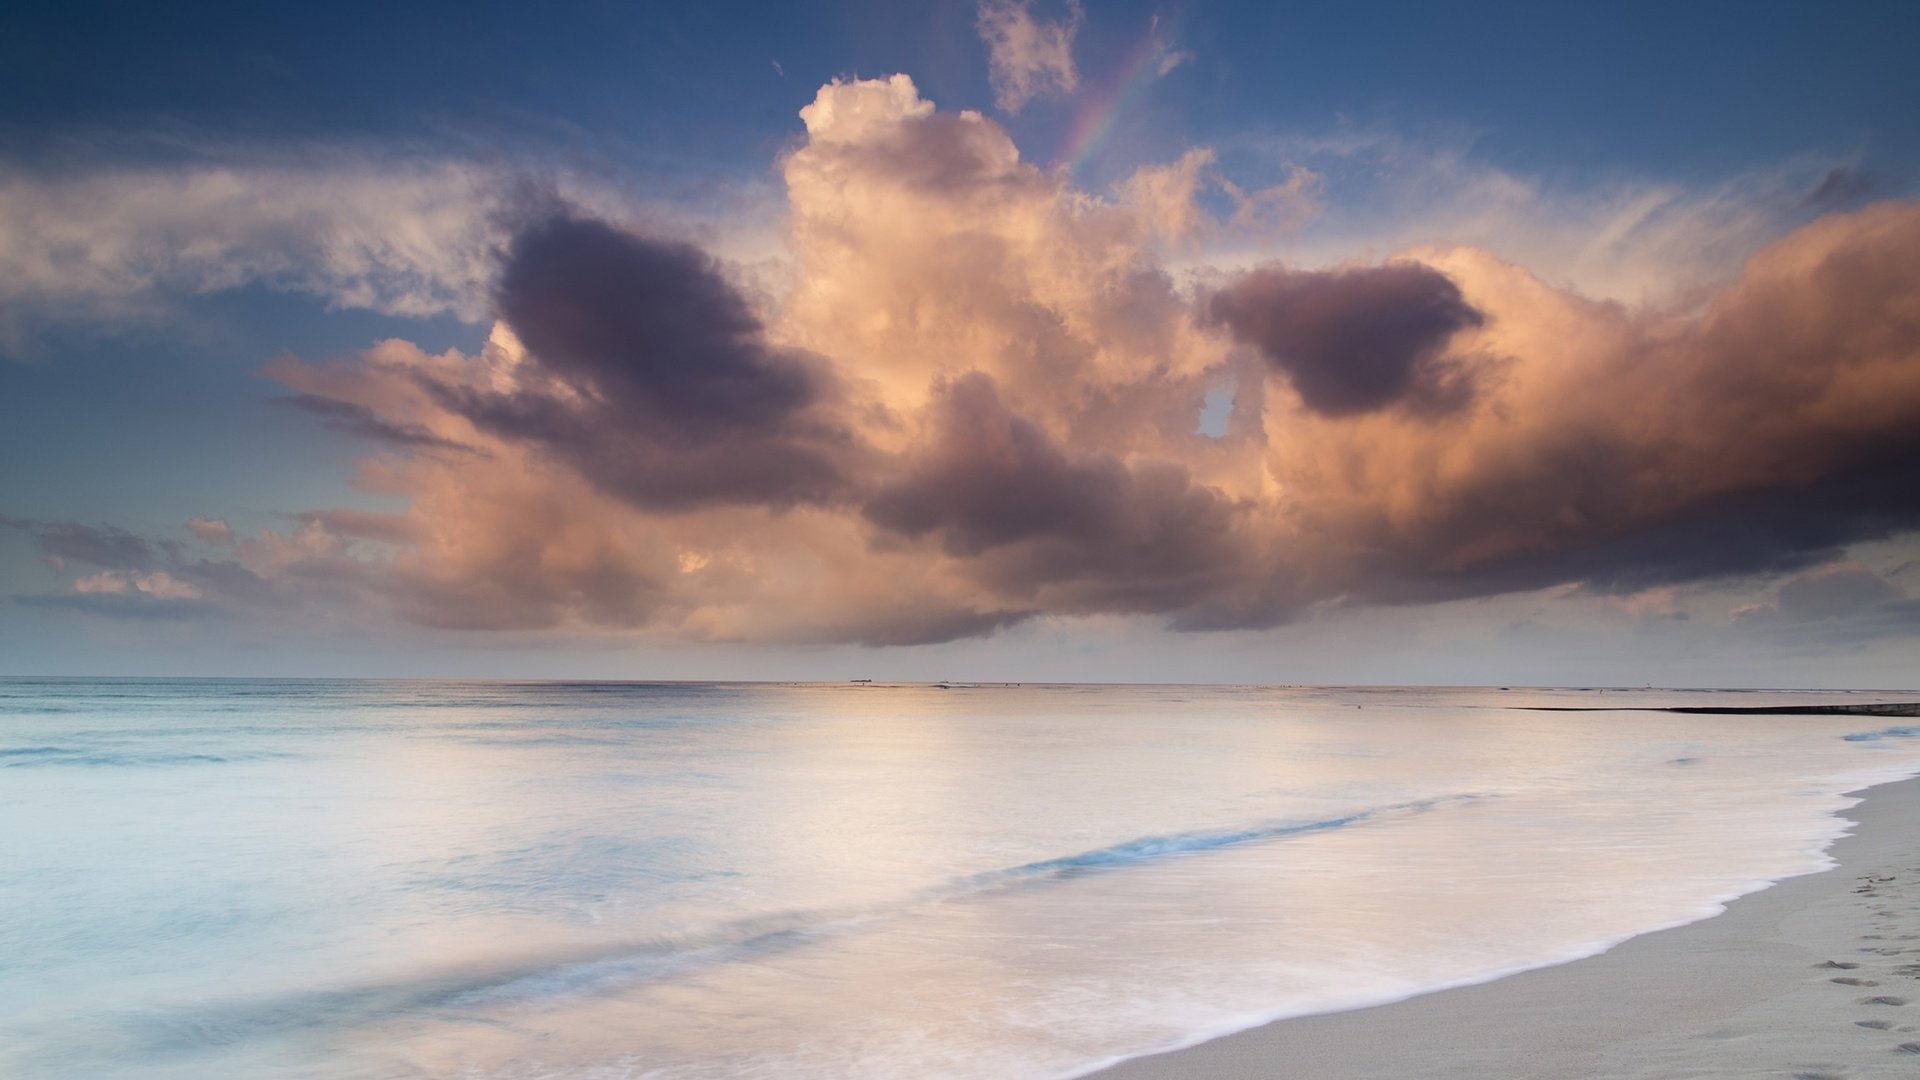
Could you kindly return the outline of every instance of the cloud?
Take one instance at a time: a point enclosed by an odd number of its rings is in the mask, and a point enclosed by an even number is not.
[[[1874,177],[1856,161],[1814,154],[1768,162],[1705,184],[1680,184],[1666,178],[1615,172],[1566,177],[1533,176],[1494,163],[1476,149],[1484,134],[1470,129],[1427,128],[1417,133],[1343,122],[1325,131],[1279,134],[1254,131],[1225,138],[1215,146],[1221,176],[1250,189],[1287,182],[1293,169],[1306,169],[1320,180],[1311,194],[1316,212],[1288,237],[1287,262],[1302,269],[1346,266],[1361,252],[1376,256],[1429,246],[1471,246],[1527,267],[1542,279],[1592,296],[1637,306],[1670,304],[1725,285],[1750,254],[1821,213],[1857,208]],[[1233,229],[1220,231],[1193,259],[1198,265],[1244,269],[1272,258],[1270,236]]]
[[[1283,371],[1307,407],[1324,415],[1339,416],[1368,412],[1404,403],[1430,409],[1456,408],[1470,389],[1458,367],[1448,365],[1445,350],[1454,333],[1483,323],[1482,315],[1464,301],[1456,284],[1430,267],[1411,262],[1339,271],[1303,272],[1272,265],[1251,272],[1212,296],[1208,311],[1239,340],[1255,346],[1276,369]]]
[[[77,522],[49,522],[0,516],[0,525],[27,534],[44,555],[58,562],[57,570],[70,561],[111,569],[144,568],[154,565],[168,550],[167,544],[152,541],[128,530],[109,526],[95,526]]]
[[[1730,575],[1789,573],[1920,521],[1910,465],[1920,411],[1912,254],[1920,251],[1920,207],[1894,203],[1821,220],[1754,256],[1740,278],[1695,308],[1633,309],[1590,301],[1473,247],[1413,250],[1375,267],[1263,270],[1219,280],[1199,305],[1162,270],[1155,242],[1189,227],[1203,153],[1097,201],[1024,161],[1000,129],[979,115],[934,111],[905,78],[828,85],[803,113],[809,139],[784,161],[796,277],[776,307],[753,307],[701,253],[572,215],[535,219],[501,271],[500,313],[523,345],[473,357],[383,357],[320,391],[449,438],[482,440],[492,458],[455,464],[405,452],[416,535],[466,537],[458,551],[421,544],[400,563],[439,623],[519,626],[574,621],[684,634],[882,642],[1005,625],[1041,613],[1157,613],[1191,628],[1274,625],[1321,603],[1408,603],[1578,583],[1605,596]],[[1194,433],[1200,403],[1225,379],[1236,394],[1218,439]],[[590,614],[586,579],[531,571],[561,564],[627,575]],[[529,490],[564,479],[598,498],[533,509]],[[469,579],[494,599],[444,615]],[[488,508],[443,492],[497,489]],[[938,613],[903,631],[899,611]],[[742,450],[713,465],[708,445]],[[495,529],[519,540],[479,548]]]
[[[1084,10],[1076,0],[1068,0],[1068,15],[1062,20],[1049,22],[1034,19],[1030,0],[983,0],[977,10],[977,28],[989,51],[989,76],[996,103],[1003,112],[1016,113],[1034,98],[1050,93],[1071,93],[1078,87],[1078,76],[1072,54],[1073,42],[1084,19]]]
[[[1192,148],[1170,165],[1146,164],[1120,183],[1124,198],[1146,214],[1166,240],[1208,242],[1228,233],[1240,239],[1268,239],[1294,233],[1317,217],[1321,209],[1318,197],[1325,178],[1303,167],[1289,166],[1285,181],[1248,191],[1218,172],[1218,154],[1212,148]],[[1200,195],[1217,187],[1234,206],[1227,221],[1217,220],[1200,205]]]
[[[1871,570],[1856,563],[1841,563],[1824,566],[1798,575],[1779,586],[1778,603],[1783,616],[1793,620],[1802,621],[1841,617],[1904,598],[1905,592]]]
[[[433,354],[397,339],[326,364],[285,357],[268,368],[316,416],[375,438],[353,482],[404,510],[320,509],[197,560],[127,533],[27,522],[44,552],[122,574],[164,571],[214,605],[263,613],[351,609],[441,628],[550,630],[722,641],[924,643],[1062,616],[1151,614],[1184,629],[1263,628],[1343,606],[1419,603],[1566,586],[1598,598],[1654,595],[1692,582],[1789,576],[1840,559],[1851,544],[1920,530],[1920,203],[1893,201],[1823,216],[1761,246],[1713,287],[1634,306],[1597,298],[1477,245],[1412,246],[1363,262],[1177,273],[1163,249],[1224,225],[1201,203],[1212,155],[1199,149],[1099,196],[1023,159],[1004,128],[975,112],[942,112],[900,76],[829,83],[801,113],[807,135],[781,158],[789,271],[764,290],[706,249],[558,197],[512,206],[484,276],[494,332],[484,349]]]
[[[449,314],[473,320],[482,317],[495,227],[489,218],[499,180],[487,170],[452,162],[397,163],[330,152],[320,161],[221,162],[44,170],[0,169],[0,343],[16,347],[33,331],[52,322],[111,321],[158,317],[179,296],[211,293],[250,284],[323,296],[336,305],[413,316]]]
[[[293,407],[319,418],[326,426],[379,442],[400,446],[471,452],[472,447],[434,434],[419,424],[384,420],[365,404],[333,399],[318,395],[302,393],[275,399],[276,403]]]
[[[208,602],[198,586],[165,570],[143,571],[103,570],[74,578],[65,594],[35,594],[15,595],[12,600],[25,606],[66,610],[103,617],[142,620],[176,620],[200,618],[217,613],[217,606]]]
[[[1803,202],[1806,207],[1822,209],[1835,208],[1854,202],[1870,194],[1876,184],[1872,175],[1857,168],[1846,166],[1833,166],[1821,179],[1817,186],[1809,192]]]
[[[259,149],[169,144],[164,160],[131,161],[97,153],[34,167],[0,164],[0,348],[31,354],[49,330],[108,329],[175,319],[185,300],[247,287],[317,297],[331,308],[362,309],[405,318],[450,317],[477,325],[489,321],[499,251],[512,239],[516,210],[532,191],[554,192],[624,226],[667,223],[729,251],[758,259],[769,254],[771,212],[759,184],[717,182],[694,194],[641,195],[597,176],[536,161],[496,160],[484,163],[334,144]]]
[[[420,538],[414,522],[404,515],[371,512],[347,508],[333,508],[299,513],[294,516],[310,528],[317,528],[332,536],[365,539],[394,544],[411,543]]]
[[[123,594],[131,591],[131,584],[125,575],[109,571],[103,571],[96,574],[78,578],[72,583],[73,591],[79,594]]]
[[[1272,237],[1296,232],[1320,215],[1323,209],[1319,196],[1324,187],[1325,177],[1302,166],[1290,164],[1285,168],[1285,181],[1248,191],[1223,177],[1218,181],[1235,206],[1229,224],[1242,237]]]
[[[15,595],[16,602],[110,618],[159,619],[198,618],[233,611],[247,611],[257,618],[298,620],[315,610],[337,611],[363,609],[384,570],[359,556],[340,538],[315,525],[285,536],[268,530],[250,538],[237,537],[224,521],[195,517],[188,526],[206,545],[221,549],[217,558],[189,555],[183,545],[167,540],[152,540],[118,527],[0,518],[0,525],[24,531],[48,557],[48,565],[57,573],[66,573],[74,562],[100,568],[72,577],[56,595]]]
[[[1858,561],[1845,560],[1816,566],[1786,579],[1766,598],[1735,608],[1731,614],[1736,626],[1759,633],[1762,637],[1782,640],[1801,650],[1820,645],[1848,647],[1880,638],[1920,635],[1920,602],[1910,598],[1898,584]]]
[[[225,520],[202,517],[193,517],[187,523],[188,530],[204,543],[216,546],[230,545],[234,540],[234,533],[231,527]]]
[[[74,593],[82,595],[92,594],[111,595],[143,595],[164,600],[191,600],[203,598],[201,590],[190,582],[180,580],[164,570],[147,573],[132,573],[108,570],[77,578],[71,583]]]
[[[142,593],[121,594],[111,593],[77,593],[64,595],[25,594],[13,596],[14,602],[29,607],[77,612],[82,614],[117,619],[173,621],[205,618],[217,614],[217,609],[203,601],[187,598],[154,598]]]
[[[1175,610],[1221,586],[1239,570],[1233,536],[1237,507],[1217,490],[1195,485],[1184,467],[1160,461],[1127,465],[1109,453],[1067,453],[1033,423],[1007,410],[990,378],[976,371],[941,387],[929,408],[925,434],[902,474],[881,487],[862,509],[868,520],[908,537],[935,536],[943,553],[972,562],[971,573],[998,594],[1037,598],[1053,611]]]
[[[1732,612],[1736,620],[1765,621],[1778,620],[1801,623],[1852,617],[1905,599],[1906,594],[1899,586],[1859,562],[1843,561],[1823,565],[1797,574],[1783,582],[1776,591],[1774,599],[1745,605]]]
[[[1466,354],[1498,358],[1470,408],[1439,428],[1391,419],[1293,424],[1274,444],[1270,459],[1280,484],[1303,493],[1303,518],[1372,552],[1356,595],[1409,600],[1510,590],[1575,580],[1624,591],[1727,574],[1789,572],[1830,558],[1848,543],[1906,533],[1920,524],[1920,496],[1913,479],[1920,454],[1920,328],[1914,276],[1902,267],[1920,252],[1920,204],[1886,203],[1817,221],[1754,255],[1741,276],[1695,312],[1632,312],[1556,290],[1521,269],[1468,249],[1426,253],[1484,316],[1484,326],[1463,335]]]
[[[837,390],[823,364],[801,352],[773,346],[744,296],[725,279],[711,257],[688,244],[650,239],[557,209],[522,226],[508,248],[494,300],[499,314],[525,351],[506,387],[436,382],[427,384],[451,409],[493,434],[542,446],[606,490],[640,505],[673,509],[728,502],[784,504],[829,499],[842,484],[843,460],[858,448],[825,407]]]

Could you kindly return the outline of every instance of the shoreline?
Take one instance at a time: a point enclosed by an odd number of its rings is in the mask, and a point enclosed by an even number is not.
[[[1854,827],[1826,850],[1835,867],[1790,878],[1733,900],[1719,916],[1634,937],[1599,955],[1358,1010],[1279,1020],[1183,1048],[1123,1061],[1083,1075],[1096,1080],[1351,1080],[1367,1077],[1478,1080],[1581,1077],[1651,1080],[1680,1077],[1779,1077],[1791,1080],[1833,1080],[1920,1075],[1920,830],[1920,776],[1847,792],[1862,801],[1840,813]]]

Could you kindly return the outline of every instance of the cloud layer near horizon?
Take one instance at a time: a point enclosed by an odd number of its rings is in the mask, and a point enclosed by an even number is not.
[[[193,556],[35,527],[90,567],[88,603],[157,597],[237,604],[319,597],[385,607],[412,623],[461,628],[610,627],[701,639],[923,643],[988,632],[1039,614],[1150,614],[1189,629],[1274,626],[1320,604],[1418,602],[1567,584],[1617,594],[1733,575],[1788,575],[1834,559],[1849,544],[1920,529],[1920,204],[1893,201],[1821,218],[1753,254],[1738,277],[1686,309],[1631,309],[1560,288],[1482,249],[1427,247],[1375,263],[1305,269],[1277,264],[1177,281],[1162,248],[1198,221],[1195,169],[1160,168],[1102,200],[1023,160],[1004,130],[978,113],[939,113],[905,77],[827,85],[802,113],[808,136],[783,161],[793,275],[784,295],[761,303],[710,255],[679,240],[637,234],[557,200],[520,201],[491,277],[495,334],[482,352],[433,355],[396,340],[339,363],[282,360],[269,369],[309,411],[385,443],[357,478],[367,490],[407,499],[402,515],[314,511],[296,532],[238,539],[209,517],[193,530],[207,550]],[[1231,393],[1223,434],[1198,430],[1203,400]]]

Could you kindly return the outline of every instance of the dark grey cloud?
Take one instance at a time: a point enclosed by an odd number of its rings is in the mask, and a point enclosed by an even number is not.
[[[845,459],[857,450],[855,438],[830,415],[836,388],[823,360],[768,344],[761,321],[711,257],[687,244],[646,238],[561,210],[550,210],[523,225],[507,250],[495,296],[496,309],[529,351],[530,372],[522,387],[510,394],[431,385],[439,399],[493,433],[539,445],[615,496],[650,508],[675,509],[722,503],[789,503],[827,499],[842,486]]]
[[[76,522],[51,522],[0,516],[0,527],[15,529],[28,535],[43,554],[68,561],[112,569],[145,569],[155,566],[162,557],[171,553],[172,546],[165,541],[155,542],[118,527],[88,525]]]
[[[743,296],[726,281],[711,257],[691,245],[648,239],[560,211],[523,227],[511,244],[495,295],[497,311],[544,366],[557,375],[592,387],[604,396],[690,426],[742,429],[780,421],[817,396],[814,379],[802,366],[763,345],[763,327]]]
[[[974,371],[945,385],[935,398],[930,435],[899,476],[882,486],[863,506],[869,521],[899,535],[933,538],[947,555],[970,560],[970,572],[1002,596],[1032,597],[1045,592],[1053,610],[1172,611],[1184,607],[1244,571],[1232,538],[1238,507],[1216,490],[1195,484],[1183,467],[1161,463],[1126,464],[1108,453],[1073,453],[1057,445],[1040,427],[1006,408],[991,377]]]
[[[1528,484],[1500,487],[1497,496],[1458,504],[1431,531],[1411,536],[1379,537],[1377,572],[1354,586],[1353,598],[1388,603],[1421,603],[1533,589],[1576,581],[1599,594],[1623,595],[1657,587],[1726,578],[1794,573],[1837,558],[1851,544],[1891,537],[1920,528],[1920,436],[1907,449],[1823,476],[1817,482],[1759,485],[1691,500],[1661,514],[1635,513],[1629,481],[1637,457],[1592,454],[1588,471],[1558,471]],[[1463,561],[1452,555],[1499,528],[1536,530],[1542,539],[1530,549]],[[1565,522],[1556,526],[1543,509],[1558,510]]]
[[[937,644],[972,637],[986,636],[1028,620],[1039,613],[1031,609],[986,610],[928,604],[903,609],[897,608],[867,613],[858,623],[838,628],[838,632],[825,635],[822,639],[877,647]]]
[[[1336,271],[1294,271],[1276,265],[1255,269],[1211,296],[1207,313],[1241,342],[1255,347],[1277,369],[1284,372],[1307,408],[1331,417],[1371,412],[1403,404],[1423,411],[1442,412],[1464,403],[1472,394],[1469,373],[1445,353],[1454,332],[1483,323],[1482,315],[1466,302],[1456,284],[1439,271],[1416,263],[1394,263],[1379,267]]]
[[[144,621],[201,619],[242,609],[286,615],[316,600],[337,600],[367,588],[375,573],[363,564],[335,555],[283,560],[270,580],[233,558],[189,557],[184,546],[169,539],[145,536],[114,526],[38,521],[0,516],[0,528],[12,528],[27,534],[45,555],[58,560],[54,567],[72,576],[82,565],[101,568],[120,580],[120,589],[14,595],[11,600],[25,606]]]

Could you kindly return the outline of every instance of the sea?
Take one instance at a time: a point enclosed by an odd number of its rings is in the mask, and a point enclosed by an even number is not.
[[[0,680],[0,1075],[47,1080],[260,1078],[526,1080],[1058,1080],[1279,1018],[1364,1007],[1596,954],[1632,936],[1713,916],[1732,898],[1823,867],[1857,789],[1920,773],[1920,721],[1844,715],[1678,715],[1653,708],[1900,700],[1902,694],[1508,688],[15,679]]]

